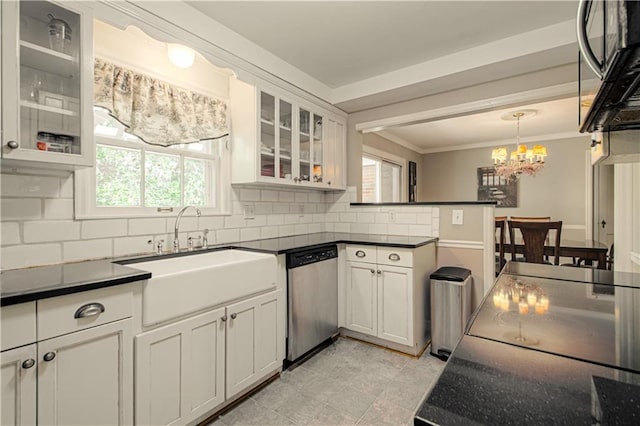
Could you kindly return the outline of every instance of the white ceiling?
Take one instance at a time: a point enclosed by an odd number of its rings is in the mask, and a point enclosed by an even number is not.
[[[516,143],[517,125],[515,121],[509,121],[501,119],[504,114],[524,109],[532,109],[536,111],[536,115],[520,120],[520,135],[522,143],[528,143],[549,140],[555,140],[578,136],[577,128],[578,98],[571,98],[531,104],[516,108],[501,109],[482,113],[440,120],[408,126],[393,127],[377,133],[384,137],[421,153],[444,151]]]
[[[444,1],[204,1],[186,1],[196,9],[249,41],[266,54],[255,56],[255,64],[268,71],[279,67],[272,58],[282,60],[318,84],[313,87],[291,81],[301,88],[315,94],[348,112],[354,112],[543,70],[558,69],[576,62],[575,21],[577,0]],[[482,144],[509,139],[515,136],[514,124],[499,119],[501,111],[484,113],[410,126],[387,129],[380,134],[421,152]],[[522,125],[523,137],[576,133],[577,100],[572,99],[522,106],[540,110],[538,115]],[[574,68],[565,67],[564,74],[556,73],[553,78],[576,79]],[[540,82],[540,87],[551,86],[560,82],[551,80]],[[239,52],[245,47],[235,43]]]

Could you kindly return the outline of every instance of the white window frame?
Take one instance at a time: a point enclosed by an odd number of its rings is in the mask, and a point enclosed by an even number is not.
[[[401,167],[400,174],[400,202],[407,202],[408,200],[407,169],[407,159],[363,144],[362,151],[362,157],[370,158],[395,164]],[[360,172],[362,175],[362,170]]]
[[[230,215],[230,190],[231,186],[229,136],[212,144],[217,149],[218,153],[200,153],[193,151],[152,145],[141,142],[130,142],[120,139],[94,135],[94,144],[99,145],[104,145],[137,150],[141,150],[142,159],[141,164],[141,171],[142,185],[144,185],[144,158],[145,152],[151,152],[179,156],[180,160],[181,181],[183,177],[182,170],[184,157],[213,160],[214,164],[213,176],[215,184],[210,183],[214,194],[215,207],[197,206],[205,216]],[[162,207],[148,207],[138,206],[126,207],[96,206],[96,166],[89,168],[77,170],[75,174],[75,219],[123,218],[150,217],[174,217],[182,206]],[[145,200],[141,198],[141,204]]]

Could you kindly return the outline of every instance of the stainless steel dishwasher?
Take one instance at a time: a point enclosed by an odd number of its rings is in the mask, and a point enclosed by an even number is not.
[[[288,284],[288,318],[287,361],[292,362],[309,352],[338,333],[338,296],[337,284],[338,278],[337,245],[326,245],[310,249],[287,254]]]

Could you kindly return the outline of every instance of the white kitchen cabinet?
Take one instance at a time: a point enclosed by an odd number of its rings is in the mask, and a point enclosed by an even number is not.
[[[376,269],[377,265],[373,264],[358,262],[347,262],[346,298],[347,312],[347,328],[356,331],[374,336],[377,335],[377,315],[378,311],[377,292],[378,288],[376,274]]]
[[[284,312],[282,291],[277,291],[227,306],[227,334],[226,397],[230,398],[237,394],[281,366],[283,358],[280,342],[284,337],[281,332],[282,312]]]
[[[135,423],[141,425],[167,425],[192,423],[281,367],[283,358],[284,326],[284,298],[282,289],[222,307],[142,333],[135,338],[135,392],[136,398]]]
[[[344,313],[346,334],[358,338],[389,346],[415,355],[424,349],[430,338],[429,298],[428,291],[429,275],[435,268],[435,246],[430,244],[413,249],[378,246],[347,245],[345,251],[345,274],[342,294],[345,300]]]
[[[224,321],[225,309],[221,308],[144,333],[136,337],[136,410],[136,424],[145,425],[166,425],[187,423],[213,409],[224,401],[224,354],[226,329]]]
[[[132,423],[132,372],[133,363],[132,348],[131,319],[125,319],[39,342],[38,347],[38,423],[49,425],[84,425],[91,424],[128,425]]]
[[[83,3],[73,2],[23,1],[2,1],[2,160],[32,166],[45,165],[49,167],[69,169],[93,165],[92,116],[93,59],[92,32],[93,18],[90,10]],[[50,35],[50,25],[52,21],[59,28],[65,28],[65,35],[56,41]]]
[[[2,339],[2,424],[32,424],[36,423],[50,425],[77,425],[96,424],[127,425],[133,422],[133,356],[132,333],[132,285],[122,285],[55,297],[3,307],[1,311],[3,334],[11,329]],[[22,345],[14,349],[10,345]]]
[[[36,364],[37,354],[36,344],[31,344],[2,352],[0,378],[2,383],[1,394],[1,424],[6,426],[13,425],[32,425],[36,424],[37,392],[36,384],[37,378],[37,371]]]
[[[252,184],[256,183],[286,185],[320,189],[346,189],[345,175],[346,125],[344,119],[318,107],[311,106],[275,91],[256,87],[232,78],[230,82],[231,131],[233,152],[232,157],[232,183],[245,184]]]

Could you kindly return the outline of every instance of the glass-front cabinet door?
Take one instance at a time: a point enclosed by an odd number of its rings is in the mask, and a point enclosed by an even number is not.
[[[314,113],[313,116],[312,147],[311,178],[312,182],[323,183],[323,117]]]
[[[292,180],[293,166],[292,160],[293,156],[292,120],[293,104],[266,92],[260,92],[260,120],[259,124],[260,130],[260,177]]]
[[[311,179],[311,145],[312,147],[311,138],[312,127],[311,118],[311,112],[303,108],[300,108],[299,113],[299,172],[297,178],[299,182],[309,182]]]
[[[89,143],[85,143],[87,131],[91,131],[91,93],[92,71],[91,32],[91,18],[72,3],[67,7],[45,1],[22,1],[18,2],[2,2],[2,29],[3,137],[2,158],[73,165],[91,165],[93,158]]]

